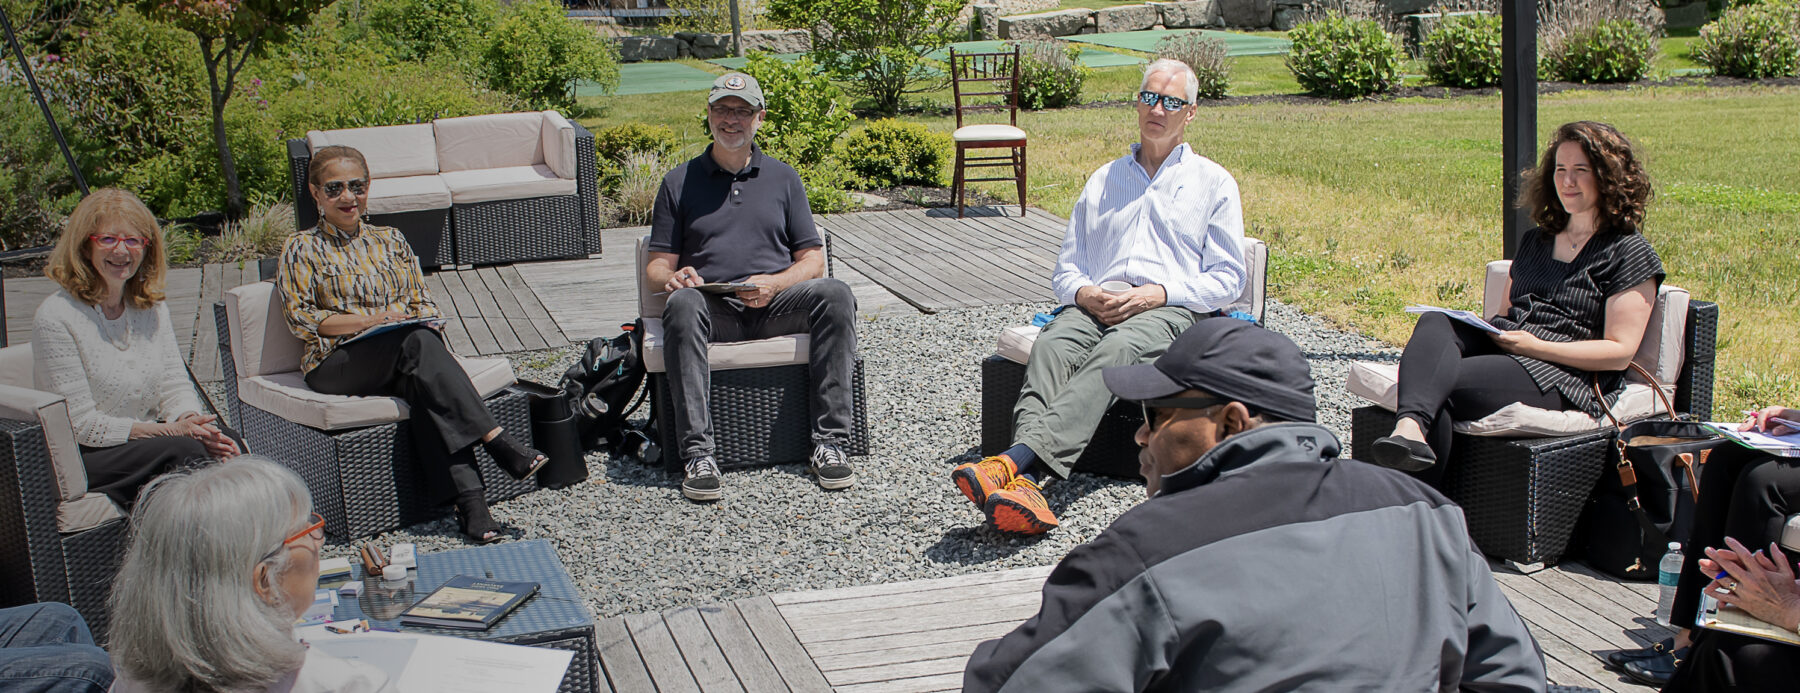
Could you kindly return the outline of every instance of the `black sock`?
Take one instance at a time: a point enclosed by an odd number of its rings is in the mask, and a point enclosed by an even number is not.
[[[1018,472],[1022,474],[1027,470],[1034,466],[1038,459],[1037,454],[1024,444],[1015,444],[1002,453],[1014,462]]]

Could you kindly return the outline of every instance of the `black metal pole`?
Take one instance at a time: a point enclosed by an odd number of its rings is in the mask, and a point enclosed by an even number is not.
[[[1510,259],[1515,256],[1520,235],[1532,225],[1528,213],[1514,206],[1521,182],[1519,172],[1533,165],[1535,158],[1537,107],[1536,0],[1502,0],[1502,41],[1503,63],[1502,87],[1503,131],[1503,258]]]

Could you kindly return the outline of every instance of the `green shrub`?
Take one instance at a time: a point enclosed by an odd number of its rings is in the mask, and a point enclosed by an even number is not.
[[[843,92],[806,57],[789,63],[759,52],[752,52],[743,71],[756,78],[765,96],[766,104],[765,120],[755,138],[764,151],[798,169],[804,169],[824,161],[837,139],[849,126],[854,117],[842,103]]]
[[[230,262],[258,259],[278,255],[284,240],[294,231],[295,217],[293,204],[286,202],[257,205],[242,219],[227,224],[205,258],[209,262]],[[304,204],[313,204],[310,199]]]
[[[481,88],[462,74],[416,63],[367,65],[328,65],[308,71],[298,71],[264,86],[277,127],[273,134],[278,138],[304,137],[306,130],[325,130],[428,122],[437,118],[521,110],[524,106],[511,96]]]
[[[1091,71],[1077,61],[1081,49],[1077,46],[1046,39],[1034,39],[1015,42],[1020,50],[1019,106],[1031,110],[1062,107],[1076,104],[1085,81]]]
[[[182,120],[178,136],[185,146],[148,157],[118,171],[120,186],[136,193],[153,211],[166,218],[179,218],[227,208],[227,191],[219,166],[219,156],[211,134],[210,118],[199,116]],[[238,99],[228,104],[225,115],[226,135],[231,144],[241,188],[248,204],[270,204],[284,197],[289,187],[288,163],[276,120],[263,108],[248,100]]]
[[[1196,76],[1198,84],[1197,98],[1221,99],[1225,97],[1230,81],[1230,64],[1227,58],[1228,48],[1222,39],[1209,37],[1200,31],[1172,34],[1165,37],[1155,45],[1153,52],[1158,59],[1165,58],[1181,61],[1189,66]]]
[[[1701,29],[1698,42],[1692,50],[1693,59],[1708,66],[1718,75],[1753,79],[1800,75],[1800,4],[1789,2],[1734,7],[1716,20]]]
[[[438,55],[452,55],[457,63],[473,65],[482,37],[493,31],[500,18],[500,5],[494,0],[365,0],[366,21],[375,38],[395,57],[401,60],[421,62]]]
[[[13,249],[46,245],[54,241],[54,220],[70,211],[78,200],[77,187],[39,109],[22,86],[0,83],[0,249]],[[69,121],[66,111],[58,107],[53,109],[65,129]],[[79,135],[65,130],[65,136]]]
[[[631,151],[626,154],[620,163],[620,179],[614,196],[616,213],[620,219],[629,224],[647,224],[652,216],[655,201],[663,178],[673,166],[660,155],[650,151]]]
[[[1285,62],[1302,87],[1311,93],[1334,98],[1353,98],[1388,92],[1397,85],[1404,56],[1398,41],[1375,21],[1367,19],[1352,19],[1333,12],[1322,19],[1300,24],[1288,33],[1292,45]]]
[[[58,95],[70,112],[63,129],[82,132],[94,140],[108,143],[108,167],[119,167],[187,145],[183,120],[208,117],[206,77],[194,38],[182,30],[149,19],[124,6],[71,45],[66,59],[38,73],[47,93]]]
[[[669,127],[660,125],[648,125],[637,123],[625,123],[596,131],[594,135],[598,173],[598,187],[603,193],[610,194],[618,191],[622,182],[623,164],[629,155],[635,153],[648,153],[656,155],[666,162],[675,162],[680,148],[680,140]]]
[[[943,83],[942,76],[927,68],[925,56],[949,44],[964,26],[956,21],[965,4],[960,0],[770,0],[767,5],[770,19],[785,26],[807,27],[812,32],[811,58],[834,78],[855,83],[870,99],[875,111],[886,114],[897,113],[904,95],[934,89]]]
[[[1503,21],[1497,14],[1473,13],[1442,17],[1436,29],[1424,38],[1420,46],[1428,78],[1437,83],[1452,87],[1477,88],[1499,85],[1502,74],[1501,30]]]
[[[180,265],[191,264],[199,259],[203,238],[202,234],[193,227],[184,225],[174,225],[163,228],[166,259],[171,264]]]
[[[1540,62],[1540,73],[1552,80],[1582,83],[1612,83],[1636,81],[1648,74],[1657,51],[1657,43],[1649,30],[1638,23],[1627,19],[1605,19],[1590,25],[1575,28],[1553,41],[1547,41]]]
[[[932,132],[922,124],[886,119],[873,122],[866,128],[847,137],[838,150],[838,158],[854,179],[851,183],[859,189],[870,189],[906,185],[941,186],[946,161],[952,145],[948,136]]]
[[[813,165],[797,168],[806,192],[810,209],[813,213],[824,214],[842,212],[852,208],[855,202],[845,189],[850,186],[851,174],[835,159],[828,158]]]
[[[565,14],[560,4],[547,0],[524,0],[514,5],[494,31],[482,55],[482,71],[490,87],[517,96],[533,109],[572,109],[575,103],[573,83],[578,79],[596,82],[607,94],[617,87],[619,76],[617,56],[613,46]]]

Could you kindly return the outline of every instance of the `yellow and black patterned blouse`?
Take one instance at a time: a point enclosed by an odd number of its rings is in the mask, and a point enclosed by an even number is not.
[[[303,373],[312,371],[349,334],[333,337],[320,335],[318,329],[323,320],[338,314],[372,315],[385,311],[400,311],[415,317],[437,317],[441,314],[426,292],[418,260],[401,234],[394,228],[361,223],[358,232],[345,232],[321,220],[316,227],[293,234],[287,239],[280,257],[277,284],[282,296],[287,325],[306,347],[302,362]]]

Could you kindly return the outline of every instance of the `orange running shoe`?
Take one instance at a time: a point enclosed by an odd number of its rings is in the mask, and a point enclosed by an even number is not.
[[[953,481],[962,493],[978,508],[985,508],[988,497],[1003,488],[1017,476],[1017,466],[1005,453],[982,459],[978,462],[965,463],[958,466],[952,472]]]
[[[1059,521],[1048,506],[1037,484],[1023,477],[1016,477],[1001,489],[991,494],[984,509],[990,523],[997,529],[1004,532],[1032,535],[1042,534],[1059,526]]]

